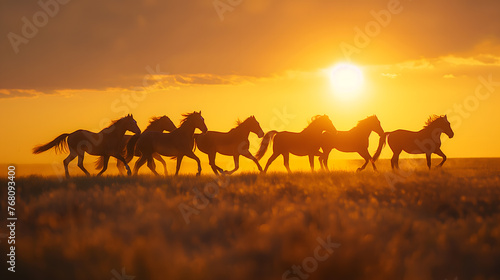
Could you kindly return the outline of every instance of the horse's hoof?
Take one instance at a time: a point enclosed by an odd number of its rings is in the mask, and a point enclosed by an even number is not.
[[[358,172],[359,172],[363,170],[362,168],[359,168],[355,171]]]

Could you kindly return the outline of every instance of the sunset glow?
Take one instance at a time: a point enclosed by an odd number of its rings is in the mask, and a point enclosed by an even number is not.
[[[335,95],[339,98],[343,100],[351,100],[356,98],[360,95],[363,88],[364,79],[363,74],[360,68],[352,64],[341,63],[334,66],[329,72],[330,81]]]
[[[96,1],[74,2],[58,5],[56,13],[42,27],[37,11],[46,11],[35,3],[27,6],[11,1],[2,10],[1,34],[9,34],[1,48],[2,58],[0,82],[0,116],[6,133],[0,140],[3,163],[62,164],[63,156],[50,152],[35,156],[31,154],[32,147],[51,140],[57,135],[81,129],[97,131],[129,113],[133,114],[141,130],[146,127],[151,117],[168,115],[177,126],[183,113],[202,110],[208,130],[227,131],[234,127],[235,121],[255,114],[264,131],[275,130],[302,131],[314,115],[327,114],[339,130],[348,130],[365,117],[376,114],[384,130],[420,129],[431,114],[446,114],[457,136],[444,147],[449,157],[471,157],[500,156],[500,147],[492,139],[500,138],[500,132],[487,125],[498,121],[500,66],[498,32],[494,27],[499,15],[498,3],[407,2],[390,1],[360,2],[355,7],[333,1],[315,1],[266,4],[261,0],[214,7],[211,1],[191,3],[183,2],[140,1],[133,5],[102,4]],[[356,155],[341,153],[331,158],[357,158]],[[251,150],[255,151],[259,139],[251,139]],[[390,149],[384,149],[381,158],[391,157]],[[232,164],[232,158],[221,156],[219,160]]]

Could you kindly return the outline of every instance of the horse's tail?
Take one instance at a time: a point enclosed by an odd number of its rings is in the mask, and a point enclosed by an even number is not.
[[[379,140],[379,144],[377,149],[373,157],[373,161],[376,161],[379,157],[384,146],[385,146],[387,137],[389,134],[388,132],[378,135],[380,136]]]
[[[54,147],[55,147],[56,154],[57,153],[61,152],[63,153],[67,152],[68,149],[67,138],[70,134],[66,133],[60,135],[52,141],[46,144],[37,146],[33,148],[32,152],[34,153],[32,154],[38,154],[46,151]]]
[[[102,169],[104,166],[104,156],[100,156],[95,162],[95,169],[98,170]]]
[[[259,161],[264,155],[267,150],[270,143],[273,139],[277,132],[276,130],[272,130],[272,131],[267,132],[264,136],[261,142],[260,147],[258,151],[255,156]]]
[[[135,147],[138,140],[141,135],[140,133],[136,133],[138,134],[134,134],[129,140],[126,146],[126,150],[124,158],[125,158],[126,162],[130,162],[133,158],[135,154]]]

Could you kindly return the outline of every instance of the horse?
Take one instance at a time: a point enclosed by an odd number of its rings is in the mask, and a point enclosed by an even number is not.
[[[155,117],[151,118],[148,127],[142,132],[153,131],[159,131],[161,132],[166,131],[170,132],[177,128],[176,127],[175,124],[165,115],[161,117]],[[124,135],[120,144],[123,154],[126,154],[126,148],[127,144],[131,141],[135,144],[140,135],[139,133],[134,135]],[[155,153],[153,155],[154,159],[158,160],[163,166],[166,175],[167,169],[166,163],[161,156]],[[103,157],[100,157],[96,162],[96,169],[101,169],[103,165]],[[123,162],[117,160],[117,167],[119,171],[123,174],[124,166]],[[131,161],[134,156],[140,156],[140,154],[136,153],[132,154],[125,158],[127,164]]]
[[[322,168],[328,170],[327,162],[330,153],[332,149],[336,149],[342,152],[357,152],[366,162],[356,170],[360,171],[364,170],[368,163],[371,162],[374,170],[377,170],[375,163],[379,156],[383,145],[384,131],[381,126],[377,116],[373,115],[358,122],[358,123],[355,127],[348,131],[339,131],[335,134],[330,132],[323,132],[322,137],[323,138],[322,145],[323,155],[319,158]],[[372,131],[376,133],[380,136],[379,147],[373,158],[368,151],[369,141],[369,137]]]
[[[399,156],[402,151],[404,151],[410,154],[426,154],[427,165],[430,170],[431,168],[431,154],[434,153],[442,157],[442,161],[436,167],[441,167],[447,159],[446,155],[441,150],[441,142],[440,137],[442,133],[445,133],[450,139],[454,137],[454,133],[451,127],[446,115],[439,116],[435,115],[431,115],[427,120],[424,127],[419,131],[398,130],[386,133],[386,137],[384,137],[384,143],[387,136],[387,141],[393,153],[391,160],[391,165],[392,169],[399,169]]]
[[[175,175],[177,176],[179,171],[182,160],[184,156],[194,159],[198,165],[198,171],[197,176],[201,175],[201,164],[199,158],[193,153],[194,141],[194,132],[197,127],[204,133],[208,131],[200,111],[182,115],[184,118],[181,122],[180,127],[169,133],[165,133],[154,131],[146,132],[141,134],[134,147],[133,143],[127,144],[127,157],[134,154],[134,150],[140,154],[140,158],[136,161],[133,174],[137,175],[139,168],[147,162],[147,165],[154,174],[159,176],[155,169],[155,165],[152,154],[157,153],[161,155],[177,158],[177,162]]]
[[[90,174],[85,168],[83,164],[84,156],[85,152],[91,155],[103,156],[103,169],[96,175],[100,177],[107,168],[110,155],[124,163],[128,175],[131,175],[131,171],[122,154],[122,149],[120,144],[127,130],[137,134],[142,132],[131,114],[116,121],[113,121],[111,125],[97,133],[92,132],[85,130],[78,130],[71,133],[61,134],[52,141],[46,144],[37,146],[33,149],[33,154],[38,154],[48,150],[54,147],[56,152],[65,152],[69,149],[70,153],[67,158],[63,160],[66,178],[69,178],[68,164],[78,155],[78,166],[88,177]]]
[[[249,147],[250,143],[248,139],[249,133],[253,132],[260,138],[264,137],[264,133],[255,117],[251,116],[242,122],[237,120],[237,126],[226,133],[213,131],[209,131],[203,134],[196,134],[194,139],[199,150],[208,155],[210,165],[213,171],[216,175],[221,174],[233,174],[239,167],[239,156],[241,155],[254,161],[260,171],[263,171],[257,159],[249,152]],[[217,152],[223,155],[233,156],[235,166],[233,170],[229,171],[224,171],[214,163]]]
[[[335,134],[337,130],[336,130],[332,122],[327,115],[323,115],[314,117],[309,125],[305,129],[298,133],[290,132],[286,131],[280,132],[273,130],[266,133],[263,138],[259,149],[255,157],[260,160],[264,155],[267,150],[269,144],[274,138],[273,153],[268,160],[263,172],[266,173],[270,165],[279,155],[283,155],[284,165],[289,173],[291,173],[289,166],[289,153],[299,156],[309,156],[309,161],[312,172],[314,170],[314,156],[322,156],[321,152],[319,150],[321,146],[321,136],[323,131],[328,131]]]

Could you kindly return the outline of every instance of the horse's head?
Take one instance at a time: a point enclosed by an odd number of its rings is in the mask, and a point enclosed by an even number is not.
[[[123,118],[124,124],[125,129],[134,133],[139,134],[141,133],[141,131],[137,124],[136,120],[135,120],[131,114],[130,114]]]
[[[337,133],[337,131],[329,117],[326,115],[321,115],[323,116],[319,116],[314,119],[310,126],[314,125],[314,126],[318,127],[321,131],[327,131],[331,133]]]
[[[369,118],[370,120],[370,124],[372,131],[376,132],[377,134],[382,135],[385,133],[377,116],[375,115],[374,115]]]
[[[177,128],[173,122],[172,122],[170,118],[165,115],[158,120],[160,122],[160,126],[162,129],[170,132],[176,129]]]
[[[439,116],[435,115],[433,115],[429,117],[430,118],[426,121],[426,125],[423,127],[435,131],[445,133],[449,138],[453,138],[454,134],[453,129],[452,131],[450,123],[448,120],[446,115]]]
[[[439,123],[440,121],[440,126],[443,130],[443,131],[449,138],[453,138],[454,137],[454,133],[451,127],[451,125],[447,118],[447,115],[445,115],[441,117]]]
[[[264,133],[259,123],[256,119],[255,116],[252,116],[247,119],[250,131],[254,133],[260,138],[264,137]]]
[[[200,129],[203,132],[201,133],[206,133],[208,129],[207,128],[206,123],[205,125],[204,119],[201,115],[201,111],[197,112],[192,112],[194,113],[190,116],[193,118],[195,127],[196,128]]]

